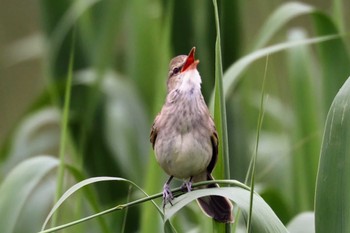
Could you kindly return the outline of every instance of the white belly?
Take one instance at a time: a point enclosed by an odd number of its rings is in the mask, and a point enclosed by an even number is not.
[[[168,135],[164,139],[160,140],[157,139],[155,146],[156,159],[160,165],[165,171],[169,175],[182,179],[185,179],[199,174],[205,171],[212,157],[212,147],[210,139],[196,133],[190,131],[190,132],[184,134]]]

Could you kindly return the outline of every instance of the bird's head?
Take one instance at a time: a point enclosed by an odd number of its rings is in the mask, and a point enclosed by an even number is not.
[[[188,55],[181,55],[177,56],[171,60],[169,67],[168,81],[167,84],[168,88],[168,92],[177,89],[180,91],[184,91],[196,89],[198,88],[200,91],[201,79],[197,67],[199,60],[195,60],[195,47],[193,47]]]

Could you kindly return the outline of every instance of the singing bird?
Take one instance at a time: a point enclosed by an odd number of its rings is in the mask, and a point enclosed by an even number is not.
[[[195,47],[193,47],[188,56],[184,55],[179,55],[172,59],[169,66],[169,70],[167,82],[167,94],[165,102],[160,112],[155,119],[151,129],[150,140],[154,149],[156,160],[165,172],[170,176],[163,188],[163,197],[164,205],[169,202],[174,198],[170,188],[170,183],[173,177],[185,180],[184,187],[190,192],[192,188],[192,182],[196,182],[209,180],[213,180],[212,172],[216,163],[218,155],[218,138],[215,126],[201,92],[201,77],[197,69],[199,60],[195,60]],[[230,201],[226,198],[221,196],[206,196],[198,199],[198,203],[204,213],[211,217],[218,222],[229,223],[233,222],[232,205]],[[200,188],[210,188],[219,187],[217,184],[211,184]]]

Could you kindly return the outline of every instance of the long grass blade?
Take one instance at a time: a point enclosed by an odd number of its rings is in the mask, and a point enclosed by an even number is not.
[[[250,204],[248,216],[247,227],[247,232],[250,233],[252,230],[252,221],[254,200],[255,178],[256,160],[257,162],[258,151],[260,138],[260,134],[262,126],[264,115],[265,85],[267,72],[268,64],[268,57],[267,55],[265,66],[264,76],[262,84],[262,88],[260,102],[260,107],[257,126],[255,150],[248,170],[247,177],[249,176],[251,177],[250,182],[250,188],[251,186],[250,195]]]
[[[254,62],[259,59],[287,49],[302,45],[313,44],[319,43],[339,38],[339,35],[327,35],[329,36],[324,36],[302,40],[290,42],[285,42],[268,47],[258,50],[243,57],[229,67],[227,71],[224,73],[223,82],[223,87],[224,97],[227,98],[231,92],[235,89],[242,76],[243,72]],[[212,96],[210,104],[210,108],[213,109],[214,103],[215,98]]]
[[[326,122],[321,151],[319,167],[318,171],[315,201],[315,216],[316,232],[320,233],[327,232],[350,232],[350,221],[349,223],[350,210],[350,142],[350,78],[348,78],[334,99],[329,111]]]
[[[158,211],[158,212],[163,218],[163,212],[156,204],[153,200],[154,199],[162,197],[162,193],[158,193],[151,196],[147,195],[147,193],[132,181],[123,178],[115,177],[93,177],[95,178],[90,178],[82,181],[76,184],[67,190],[61,197],[53,207],[47,217],[42,227],[41,233],[55,232],[55,231],[67,228],[84,222],[101,216],[112,212],[125,209],[135,205],[149,201],[151,201]],[[105,182],[108,181],[113,181],[126,182],[135,187],[143,193],[146,197],[120,205],[111,208],[89,216],[80,219],[69,223],[58,226],[45,230],[46,226],[50,219],[63,203],[71,196],[76,192],[85,186],[99,182]],[[172,226],[168,223],[166,223],[165,226],[169,231],[167,232],[175,232]],[[181,188],[171,190],[175,193],[181,191]]]
[[[269,17],[261,28],[259,34],[258,32],[257,40],[254,45],[253,50],[254,51],[261,48],[265,46],[270,39],[276,34],[278,30],[285,26],[287,22],[302,15],[310,14],[316,11],[316,9],[310,5],[299,2],[287,2],[274,11]]]
[[[214,11],[215,19],[216,32],[215,53],[215,96],[214,119],[217,130],[220,143],[219,144],[218,160],[216,169],[215,174],[218,174],[218,178],[224,177],[226,179],[230,179],[229,158],[228,135],[227,129],[226,108],[224,95],[223,90],[223,67],[222,62],[221,43],[219,15],[217,1],[213,0]],[[226,225],[214,223],[214,227],[216,230],[216,232],[231,232],[231,228],[230,224],[224,224]]]
[[[57,174],[57,187],[55,195],[55,201],[57,201],[62,193],[64,182],[64,176],[66,147],[68,127],[69,111],[70,102],[71,98],[71,91],[73,71],[74,58],[75,36],[75,31],[74,29],[72,40],[70,57],[69,58],[69,63],[68,72],[65,91],[64,103],[63,114],[61,124],[61,131],[60,142],[59,155],[60,163]],[[57,214],[53,219],[52,224],[56,224],[58,218]]]
[[[218,178],[220,177],[230,178],[229,161],[228,141],[227,128],[226,110],[224,94],[223,81],[222,59],[221,46],[219,16],[218,12],[217,1],[213,0],[214,9],[215,17],[216,32],[217,34],[215,46],[215,100],[214,115],[214,119],[217,129],[220,141],[219,148],[219,156],[216,174],[219,174]]]

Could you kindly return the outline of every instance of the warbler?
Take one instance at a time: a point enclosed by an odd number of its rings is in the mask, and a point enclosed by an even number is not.
[[[217,161],[218,153],[218,137],[214,122],[210,114],[201,92],[201,77],[197,69],[200,60],[195,60],[195,47],[193,47],[188,55],[179,55],[172,59],[169,66],[169,70],[167,82],[167,94],[165,102],[160,112],[155,119],[151,129],[150,140],[154,149],[156,160],[165,172],[170,176],[163,188],[163,197],[164,205],[168,202],[172,201],[174,197],[170,189],[170,183],[173,177],[185,180],[184,185],[188,192],[192,190],[192,182],[196,182],[209,180],[213,180],[212,172]],[[211,217],[218,222],[227,223],[233,222],[232,205],[230,201],[225,197],[212,195],[203,197],[197,199],[199,205],[206,215]],[[217,184],[211,184],[200,188],[208,188],[219,187]]]

